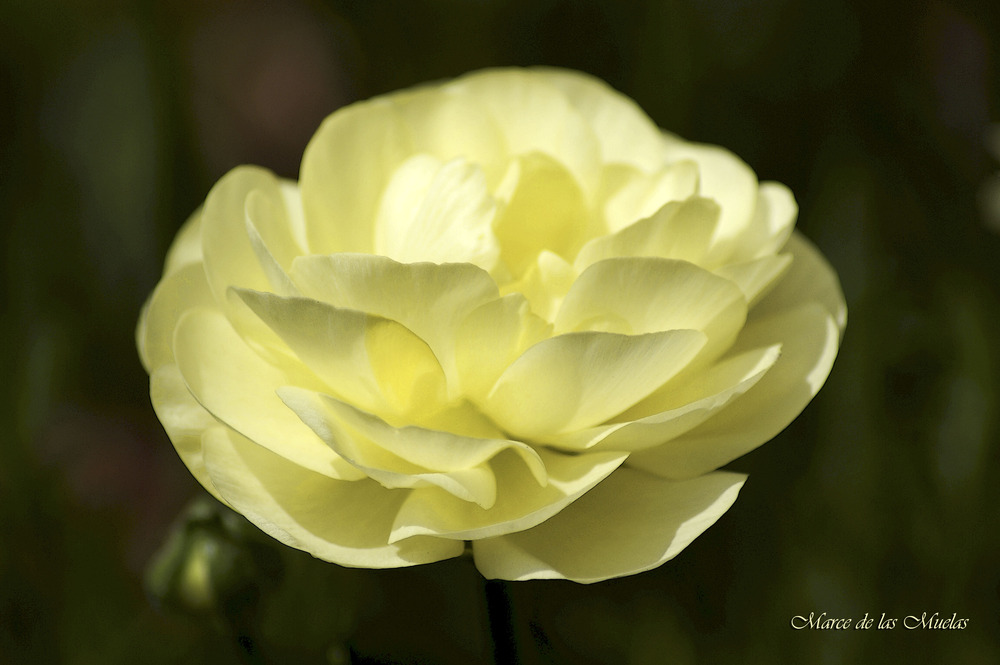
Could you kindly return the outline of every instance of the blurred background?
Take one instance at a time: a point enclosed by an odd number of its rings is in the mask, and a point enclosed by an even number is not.
[[[304,146],[324,115],[355,99],[489,65],[558,64],[594,73],[637,100],[658,124],[689,139],[722,144],[743,157],[760,176],[789,184],[800,202],[800,225],[840,273],[849,308],[848,330],[828,385],[794,424],[773,441],[729,466],[751,474],[736,506],[676,559],[651,573],[586,587],[564,582],[515,583],[508,588],[515,635],[500,651],[525,663],[1000,663],[1000,487],[994,475],[1000,461],[1000,162],[1000,134],[990,123],[1000,121],[1000,6],[982,2],[889,0],[430,0],[228,1],[4,0],[0,10],[0,663],[201,663],[490,662],[482,583],[462,560],[406,571],[348,571],[259,540],[232,516],[201,502],[168,534],[189,501],[204,494],[182,466],[154,416],[132,336],[140,305],[157,281],[170,238],[221,175],[238,163],[257,163],[294,178]],[[177,594],[179,552],[221,555],[228,576],[206,600]],[[791,630],[790,618],[811,613],[877,620],[867,631]],[[965,630],[905,630],[900,621],[924,613],[969,619]],[[894,630],[876,629],[882,614],[899,619]]]

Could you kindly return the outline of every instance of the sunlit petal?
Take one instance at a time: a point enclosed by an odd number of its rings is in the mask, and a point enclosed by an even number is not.
[[[439,363],[427,344],[399,323],[371,314],[335,307],[315,300],[303,298],[285,298],[255,291],[239,290],[238,294],[259,317],[284,340],[300,360],[337,395],[350,400],[366,410],[397,418],[404,415],[414,416],[441,408],[446,391],[444,375]]]
[[[603,82],[570,70],[550,68],[533,69],[562,92],[574,107],[592,127],[600,145],[602,157],[605,162],[629,163],[647,171],[656,169],[662,162],[662,133],[635,102],[615,90]]]
[[[672,136],[666,135],[665,159],[669,162],[692,161],[697,165],[699,176],[698,194],[716,201],[721,208],[714,246],[708,261],[712,262],[727,260],[734,250],[736,239],[750,224],[757,204],[758,181],[754,173],[744,162],[727,150],[717,146],[682,141]]]
[[[659,391],[615,417],[611,423],[569,432],[544,439],[546,443],[565,449],[577,450],[591,448],[605,450],[638,451],[661,445],[703,423],[737,397],[753,387],[776,362],[780,354],[780,345],[774,345],[733,355],[705,370],[699,380],[682,383],[672,390]]]
[[[720,517],[733,503],[746,477],[739,474],[717,472],[686,481],[671,481],[629,469],[621,469],[553,517],[530,529],[477,541],[473,548],[476,566],[486,577],[513,580],[542,579],[567,579],[583,583],[590,583],[649,570],[674,557]]]
[[[551,517],[602,481],[624,462],[625,455],[617,453],[592,453],[571,456],[539,449],[538,454],[546,468],[547,482],[542,486],[522,460],[510,452],[499,455],[490,463],[497,479],[497,497],[493,506],[488,511],[472,502],[464,501],[441,489],[431,488],[416,490],[408,495],[398,514],[392,536],[393,541],[418,535],[433,535],[460,540],[472,540],[514,532],[536,525]]]
[[[385,257],[357,254],[336,254],[301,257],[294,262],[291,273],[296,285],[304,295],[339,307],[374,314],[400,323],[427,343],[435,354],[451,384],[458,385],[454,355],[456,328],[474,308],[499,296],[496,285],[485,271],[470,264],[401,264]]]
[[[749,348],[780,343],[782,347],[781,357],[756,385],[702,425],[656,448],[633,455],[629,462],[633,466],[653,471],[669,478],[687,478],[718,468],[774,437],[794,419],[822,386],[832,366],[838,347],[839,331],[831,315],[817,304],[804,304],[800,308],[750,321],[741,335],[736,348]]]
[[[558,87],[531,72],[511,69],[507,70],[489,70],[464,76],[446,85],[444,89],[459,91],[474,98],[484,106],[502,129],[509,153],[513,155],[542,152],[561,162],[574,176],[585,191],[591,191],[598,180],[600,171],[601,148],[593,130],[581,113],[577,111]]]
[[[484,409],[501,427],[519,437],[529,439],[591,426],[610,418],[645,397],[685,366],[705,344],[705,334],[692,330],[672,330],[635,336],[596,332],[585,332],[566,334],[543,341],[530,348],[504,372],[487,398]]]
[[[353,104],[328,117],[322,124],[305,150],[300,175],[300,186],[310,251],[319,254],[334,252],[369,252],[373,251],[375,215],[384,189],[397,169],[414,151],[410,130],[394,105],[385,99]]]
[[[498,204],[488,192],[485,176],[479,168],[460,158],[444,163],[429,155],[422,154],[411,158],[402,164],[387,186],[375,222],[375,252],[402,262],[469,262],[490,271],[499,257],[499,248],[492,227]]]
[[[613,234],[595,237],[584,246],[575,259],[574,266],[580,271],[601,260],[610,258],[647,256],[682,260],[697,264],[704,257],[714,233],[719,213],[719,207],[713,200],[697,197],[691,197],[681,201],[672,201],[665,204],[650,216],[637,221]]]

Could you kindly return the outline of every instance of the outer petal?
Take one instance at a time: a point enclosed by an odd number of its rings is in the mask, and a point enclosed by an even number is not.
[[[201,234],[207,279],[217,301],[226,306],[226,291],[233,286],[269,291],[272,286],[266,267],[262,265],[248,230],[248,223],[254,227],[262,248],[269,247],[272,255],[280,262],[288,263],[293,256],[300,251],[291,235],[280,181],[271,173],[261,168],[242,166],[232,170],[214,186],[207,197],[202,215]]]
[[[399,567],[432,562],[461,555],[463,543],[443,539],[419,537],[389,543],[390,527],[409,491],[403,490],[389,491],[372,481],[345,482],[305,469],[235,433],[220,428],[206,431],[204,439],[206,469],[218,492],[226,502],[271,536],[292,547],[306,551],[319,558],[347,566],[378,568]]]
[[[726,264],[715,270],[715,274],[725,277],[737,285],[743,293],[747,303],[752,307],[758,303],[779,281],[785,274],[793,261],[791,255],[786,254],[764,256],[758,259],[737,263]]]
[[[277,368],[266,362],[246,345],[221,314],[205,310],[191,311],[181,319],[175,334],[174,351],[181,374],[190,392],[203,407],[219,420],[263,447],[300,465],[333,478],[356,479],[363,476],[331,450],[282,403],[275,391],[280,386],[297,383],[320,387],[315,378],[293,367]]]
[[[286,195],[281,183],[272,173],[257,167],[242,166],[232,170],[215,185],[207,197],[202,215],[201,231],[206,279],[219,307],[242,336],[256,344],[256,349],[268,352],[281,345],[276,336],[237,298],[228,298],[228,291],[232,286],[265,291],[287,292],[292,287],[281,265],[283,259],[286,263],[296,252],[296,242],[292,235],[285,206]]]
[[[346,107],[327,117],[306,148],[301,168],[300,183],[310,250],[317,254],[336,252],[372,252],[375,213],[385,187],[397,169],[415,150],[410,131],[394,105],[384,97]]]
[[[167,253],[163,274],[164,278],[188,263],[202,262],[203,258],[201,239],[201,221],[202,209],[200,206],[185,222],[179,230]]]
[[[697,381],[682,382],[673,390],[659,392],[616,417],[614,422],[546,438],[544,442],[561,448],[578,450],[591,448],[605,450],[638,451],[661,445],[706,421],[732,401],[752,388],[776,362],[780,353],[780,344],[740,353],[716,364],[704,371]]]
[[[793,232],[783,250],[794,256],[792,264],[787,274],[773,291],[754,308],[753,315],[759,317],[794,308],[803,303],[810,302],[819,303],[833,318],[841,332],[846,325],[847,312],[846,305],[836,272],[811,242],[798,232]]]
[[[174,355],[172,347],[174,331],[181,316],[187,311],[199,308],[218,309],[205,277],[204,268],[201,263],[191,262],[178,267],[160,281],[144,307],[136,331],[138,351],[145,369],[151,373],[162,366],[174,363]]]
[[[559,161],[575,176],[584,192],[594,192],[599,179],[601,160],[600,146],[591,127],[560,90],[542,77],[525,70],[508,69],[479,71],[457,79],[444,87],[446,91],[459,91],[474,98],[488,110],[503,132],[510,155],[542,152]]]
[[[184,464],[203,487],[217,498],[221,498],[211,481],[204,464],[201,439],[204,432],[210,429],[224,427],[194,399],[188,390],[177,367],[171,364],[163,366],[153,372],[150,378],[150,398],[157,416]]]
[[[675,556],[711,525],[732,505],[745,479],[744,475],[720,472],[680,482],[668,481],[639,471],[620,469],[596,487],[552,518],[531,529],[475,542],[473,550],[476,565],[485,577],[513,580],[542,579],[567,579],[583,583],[590,583],[651,570]]]
[[[695,161],[699,170],[699,195],[717,200],[721,211],[711,260],[722,262],[728,258],[734,250],[735,238],[745,230],[751,222],[757,203],[758,182],[755,174],[743,161],[729,151],[717,146],[687,142],[668,136],[665,158],[669,163],[686,160]]]
[[[798,415],[823,385],[837,353],[840,335],[846,322],[846,308],[836,275],[811,244],[794,232],[786,247],[792,257],[791,266],[773,289],[752,309],[745,327],[729,355],[776,344],[782,344],[782,356],[760,383],[706,423],[660,448],[634,455],[629,463],[672,477],[687,477],[708,471],[731,461],[774,437]],[[660,410],[659,403],[641,404],[629,416],[642,417]]]
[[[629,461],[630,465],[655,472],[669,478],[685,478],[699,475],[731,461],[774,437],[796,417],[822,386],[831,368],[837,352],[839,331],[832,317],[820,305],[809,303],[796,309],[755,320],[748,324],[738,343],[738,348],[782,343],[782,356],[771,370],[750,390],[702,425],[657,448],[634,454]]]
[[[572,105],[587,121],[593,128],[600,145],[603,161],[633,164],[646,171],[651,171],[662,165],[662,133],[634,101],[618,92],[599,79],[570,70],[549,68],[539,68],[531,71],[542,76],[566,95]]]
[[[798,208],[792,192],[785,185],[775,182],[764,182],[759,186],[756,206],[753,217],[748,227],[741,235],[733,260],[747,260],[773,254],[783,246],[792,232],[798,212]]]

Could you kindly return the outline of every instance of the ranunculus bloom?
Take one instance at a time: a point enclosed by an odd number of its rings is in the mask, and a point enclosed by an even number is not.
[[[815,395],[831,370],[845,321],[845,306],[836,276],[821,255],[793,229],[797,207],[786,186],[758,181],[747,165],[725,149],[686,142],[657,128],[633,102],[593,78],[567,70],[491,70],[350,105],[327,118],[306,150],[298,184],[259,168],[239,166],[223,178],[180,232],[167,258],[165,272],[144,311],[136,333],[156,412],[186,465],[207,490],[283,543],[348,567],[399,567],[456,557],[470,540],[476,565],[485,576],[509,579],[560,578],[591,582],[652,569],[676,555],[730,507],[746,477],[716,469],[778,434]]]

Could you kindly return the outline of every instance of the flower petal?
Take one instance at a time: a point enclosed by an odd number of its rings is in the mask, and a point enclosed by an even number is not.
[[[375,214],[384,189],[399,166],[414,153],[413,139],[397,108],[388,100],[382,98],[354,104],[339,110],[324,120],[305,150],[300,171],[300,187],[307,226],[309,250],[317,254],[337,252],[371,252],[373,248]]]
[[[765,256],[758,259],[737,263],[726,264],[714,270],[715,274],[725,277],[737,285],[744,295],[746,301],[752,309],[784,276],[793,261],[792,255],[787,254]]]
[[[203,487],[217,498],[220,498],[209,477],[204,463],[201,440],[203,432],[209,429],[224,427],[194,399],[187,388],[179,371],[175,365],[163,365],[150,374],[150,398],[155,412],[158,418],[184,464]]]
[[[463,543],[444,539],[419,537],[388,543],[391,526],[408,494],[407,490],[389,491],[371,480],[352,482],[336,480],[298,465],[233,432],[219,428],[206,431],[204,436],[205,464],[212,483],[226,502],[271,536],[292,547],[308,552],[316,557],[342,565],[375,568],[399,567],[432,562],[458,556],[463,550]]]
[[[697,197],[691,197],[682,201],[673,201],[664,205],[649,217],[644,218],[610,235],[595,237],[583,247],[574,261],[575,268],[580,271],[601,260],[610,258],[647,256],[682,260],[697,264],[704,257],[714,232],[719,213],[718,205],[713,200]]]
[[[772,291],[753,309],[732,353],[775,344],[782,344],[782,356],[757,384],[708,421],[658,448],[634,454],[628,464],[671,478],[692,477],[726,464],[774,437],[800,413],[825,382],[836,356],[846,316],[846,308],[836,275],[811,244],[794,232],[785,248],[793,257],[791,268]]]
[[[752,259],[774,254],[785,244],[793,230],[798,212],[798,206],[790,189],[781,183],[773,182],[763,182],[759,187],[754,215],[748,227],[740,236],[738,246],[732,260],[736,261]]]
[[[445,163],[427,154],[419,154],[403,163],[388,184],[376,216],[375,229],[375,252],[401,262],[429,261],[438,263],[451,262],[468,262],[490,271],[499,257],[499,248],[491,227],[497,212],[497,204],[489,192],[484,174],[478,167],[463,159],[454,159]]]
[[[174,330],[180,317],[187,311],[203,307],[213,309],[217,307],[205,277],[204,266],[199,262],[190,262],[177,267],[161,280],[144,306],[136,331],[138,351],[145,369],[151,373],[160,367],[174,362],[174,354],[172,349]]]
[[[254,342],[259,350],[271,350],[280,343],[276,336],[249,310],[241,300],[227,297],[230,286],[269,291],[276,286],[284,292],[292,288],[278,258],[288,260],[295,252],[296,241],[292,238],[285,207],[285,192],[280,181],[270,172],[259,167],[242,166],[230,171],[212,189],[207,197],[202,215],[201,236],[205,260],[204,264],[207,281],[218,305],[243,337]],[[277,252],[277,256],[270,251],[272,246]]]
[[[300,238],[299,226],[303,221],[297,218],[301,217],[301,203],[296,184],[278,179],[274,180],[268,179],[266,187],[254,189],[248,193],[245,202],[245,217],[248,224],[252,224],[260,243],[282,269],[287,270],[295,257],[303,254],[305,250]]]
[[[460,157],[482,168],[489,186],[495,187],[504,173],[508,156],[505,138],[500,127],[484,105],[474,97],[454,90],[446,91],[438,89],[418,89],[390,97],[399,116],[410,129],[414,153],[432,156],[443,162]]]
[[[530,265],[518,281],[504,284],[501,292],[506,296],[517,293],[522,294],[528,301],[533,312],[546,321],[552,320],[565,295],[578,275],[573,266],[559,255],[544,249],[537,257],[534,263]]]
[[[300,465],[332,478],[355,479],[363,476],[331,450],[281,402],[275,391],[280,386],[294,384],[321,387],[318,381],[305,370],[287,362],[279,369],[265,361],[245,344],[222,314],[206,310],[194,310],[184,315],[177,326],[173,346],[178,368],[190,392],[203,407],[220,421],[269,450]]]
[[[436,535],[444,538],[468,540],[490,537],[529,528],[551,517],[603,480],[623,463],[626,456],[619,453],[591,453],[568,455],[542,449],[537,451],[546,468],[547,484],[540,485],[534,475],[514,453],[506,452],[495,457],[490,464],[497,480],[496,502],[488,511],[471,502],[461,500],[438,488],[414,489],[402,505],[393,528],[392,541],[417,535]]]
[[[530,439],[592,426],[617,414],[646,396],[682,369],[705,344],[705,334],[692,330],[673,330],[634,336],[600,332],[572,333],[544,340],[530,348],[505,371],[487,398],[483,410],[502,428],[520,438]]]
[[[368,411],[380,413],[392,418],[413,417],[442,409],[446,390],[444,375],[436,358],[425,342],[397,322],[354,310],[339,308],[308,298],[283,298],[275,295],[246,290],[235,291],[261,319],[285,341],[298,358],[336,394]]]
[[[746,320],[746,303],[742,293],[732,282],[688,262],[650,257],[628,257],[607,259],[591,265],[576,280],[563,301],[555,321],[555,332],[587,330],[604,330],[628,334],[640,334],[667,330],[688,329],[703,331],[708,338],[702,355],[714,358],[731,345]]]
[[[456,338],[456,361],[463,393],[478,403],[482,403],[504,370],[518,357],[531,346],[550,336],[552,326],[533,313],[526,298],[521,293],[512,293],[499,299],[490,301],[473,310],[460,325]]]
[[[732,505],[746,477],[740,474],[718,472],[680,482],[670,481],[624,467],[553,517],[531,529],[474,542],[473,549],[476,566],[485,577],[512,580],[545,579],[567,579],[582,583],[591,583],[653,569],[675,556],[711,525]]]
[[[280,181],[270,172],[257,167],[241,166],[227,173],[212,189],[208,195],[202,214],[201,233],[207,279],[218,302],[225,303],[227,288],[234,286],[268,291],[272,285],[246,230],[250,220],[266,244],[280,249],[279,256],[287,261],[298,251],[290,234]]]
[[[780,354],[780,344],[736,354],[706,369],[696,381],[681,382],[674,390],[659,391],[616,417],[614,423],[574,431],[544,439],[545,443],[565,449],[575,450],[590,449],[629,451],[633,452],[659,446],[704,422],[736,398],[752,388],[776,362]]]
[[[202,207],[199,207],[185,222],[178,231],[166,255],[163,276],[166,277],[188,263],[203,262],[203,256],[201,238],[201,227]]]
[[[833,318],[841,332],[845,329],[847,313],[846,305],[837,275],[829,263],[811,242],[800,233],[793,232],[783,250],[793,255],[793,262],[788,272],[771,292],[754,308],[753,315],[762,317],[772,313],[795,308],[805,302],[818,302]]]
[[[615,175],[616,182],[613,191],[608,192],[603,211],[607,228],[610,232],[615,233],[639,220],[649,217],[670,202],[682,201],[699,194],[699,165],[691,159],[682,159],[661,168],[655,173],[649,175],[636,171],[617,169],[607,172]]]
[[[269,196],[257,189],[248,193],[245,203],[246,213],[246,234],[259,264],[274,291],[283,295],[295,295],[296,291],[286,271],[295,257],[300,255],[304,252],[290,232],[283,200],[276,199],[273,193]],[[279,223],[283,228],[275,228]]]
[[[587,238],[596,231],[587,223],[590,218],[583,193],[574,177],[557,161],[544,153],[532,152],[519,156],[511,162],[511,171],[505,179],[504,187],[507,202],[497,220],[495,230],[501,249],[501,258],[513,274],[520,275],[545,250],[571,260]]]
[[[720,263],[728,259],[734,248],[735,238],[746,229],[751,222],[757,203],[758,182],[755,174],[749,166],[730,151],[717,146],[687,142],[665,133],[667,139],[664,154],[667,163],[689,160],[697,163],[699,175],[698,195],[714,199],[720,206],[720,215],[711,259]]]
[[[537,454],[527,445],[516,441],[460,435],[455,433],[412,426],[394,427],[379,418],[329,396],[305,390],[288,387],[279,390],[280,397],[313,431],[339,454],[388,487],[420,487],[430,483],[441,487],[465,500],[475,501],[487,509],[494,503],[496,489],[494,477],[485,464],[505,450],[512,450],[520,456],[540,484],[545,482],[545,469]]]
[[[594,191],[600,175],[600,147],[592,128],[558,88],[539,76],[527,70],[508,69],[474,72],[443,86],[446,91],[458,91],[476,99],[495,118],[505,137],[509,155],[542,152],[559,161],[574,175],[584,192]]]
[[[812,302],[795,309],[750,320],[733,351],[781,343],[783,354],[757,384],[703,424],[659,447],[634,454],[629,461],[629,465],[672,478],[693,477],[724,465],[774,437],[796,417],[822,386],[832,366],[838,348],[839,332],[834,320],[826,310]]]
[[[428,263],[400,264],[386,257],[359,254],[308,255],[295,260],[291,272],[293,280],[303,295],[343,308],[369,313],[399,322],[426,342],[434,352],[445,372],[451,390],[456,389],[458,384],[454,355],[455,333],[459,324],[476,307],[499,296],[496,285],[485,271],[470,264],[432,264]]]
[[[569,70],[552,68],[536,68],[531,71],[541,76],[565,94],[572,105],[592,127],[600,145],[603,161],[629,163],[647,171],[652,171],[662,164],[662,135],[659,129],[636,103],[597,78]]]
[[[414,465],[436,471],[453,471],[475,467],[491,459],[504,450],[515,450],[539,481],[544,482],[544,467],[531,446],[516,441],[467,435],[412,426],[394,427],[377,417],[330,396],[299,388],[287,387],[278,390],[282,400],[327,441],[333,438],[328,432],[329,424],[335,421],[361,435],[382,449]]]

